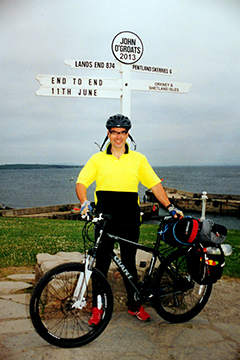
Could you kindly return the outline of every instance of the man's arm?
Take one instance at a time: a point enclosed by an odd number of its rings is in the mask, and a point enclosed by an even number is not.
[[[80,214],[83,215],[85,215],[89,210],[90,212],[92,211],[92,207],[90,203],[91,202],[87,200],[87,190],[86,186],[81,183],[77,183],[76,186],[76,193],[81,203],[81,207]]]
[[[84,203],[82,202],[87,201],[87,190],[86,186],[80,183],[77,183],[76,186],[76,192],[77,196],[81,203]]]
[[[153,193],[159,202],[161,202],[164,207],[169,211],[170,215],[176,217],[174,218],[181,217],[179,218],[184,217],[184,215],[182,211],[174,207],[170,202],[165,191],[162,186],[161,183],[158,183],[158,184],[152,187],[151,189]]]
[[[153,193],[159,202],[163,203],[161,204],[166,208],[169,204],[170,206],[170,202],[164,189],[161,184],[162,183],[158,183],[158,184],[152,187],[151,189]]]

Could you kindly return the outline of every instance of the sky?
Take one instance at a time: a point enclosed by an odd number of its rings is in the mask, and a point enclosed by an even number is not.
[[[240,96],[240,2],[236,0],[167,0],[140,0],[102,1],[64,0],[0,0],[0,48],[1,94],[0,119],[1,123],[0,142],[0,164],[52,164],[83,165],[98,149],[94,142],[101,144],[106,134],[105,124],[108,117],[122,111],[120,99],[48,97],[35,95],[41,84],[36,79],[37,74],[50,75],[118,79],[122,75],[117,71],[109,71],[98,69],[71,68],[64,63],[65,59],[89,60],[109,62],[116,62],[111,49],[112,41],[117,34],[123,31],[133,31],[142,41],[144,48],[142,57],[136,64],[177,69],[178,73],[172,75],[171,79],[165,75],[131,72],[131,79],[179,83],[192,83],[191,87],[187,94],[140,91],[131,91],[131,116],[132,126],[131,133],[137,144],[137,151],[146,155],[152,166],[203,165],[240,165],[239,146]]]

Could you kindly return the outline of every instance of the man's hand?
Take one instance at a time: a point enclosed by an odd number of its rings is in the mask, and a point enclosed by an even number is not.
[[[176,208],[171,204],[167,207],[167,209],[170,215],[176,218],[178,217],[180,218],[184,217],[184,215],[182,211]]]
[[[93,210],[91,204],[89,203],[91,202],[87,200],[83,202],[80,210],[80,214],[83,216],[84,214],[85,216],[87,212],[91,212]]]

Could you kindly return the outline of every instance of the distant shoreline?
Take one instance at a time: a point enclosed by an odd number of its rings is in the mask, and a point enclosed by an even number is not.
[[[18,170],[39,169],[56,169],[77,168],[81,168],[85,165],[74,165],[54,164],[2,164],[4,165],[0,165],[0,170]],[[163,166],[153,165],[153,168],[189,168],[193,167],[191,168],[218,167],[224,167],[222,168],[231,167],[240,167],[240,165],[175,165]]]
[[[24,169],[22,170],[31,169],[46,169],[53,168],[55,169],[60,168],[58,169],[65,168],[79,168],[83,166],[81,165],[54,165],[36,164],[7,164],[3,165],[0,165],[0,170],[8,170],[12,169],[15,170]]]

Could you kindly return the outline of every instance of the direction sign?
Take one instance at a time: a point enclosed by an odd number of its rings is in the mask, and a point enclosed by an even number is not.
[[[148,73],[152,73],[155,75],[164,75],[171,76],[174,74],[178,73],[178,70],[175,70],[171,68],[169,68],[158,66],[150,66],[137,64],[133,64],[131,68],[132,71]]]
[[[67,87],[76,88],[83,87],[108,88],[112,88],[120,90],[121,84],[121,79],[112,79],[106,78],[88,77],[71,76],[59,75],[37,75],[36,78],[39,81],[42,86],[49,87]]]
[[[86,69],[93,70],[91,69],[97,70],[95,69],[104,70],[115,70],[120,71],[121,69],[122,64],[121,63],[117,61],[118,62],[111,61],[111,62],[91,60],[82,60],[66,59],[64,62],[65,65],[71,66],[71,68]],[[178,73],[178,70],[161,66],[143,65],[137,64],[133,64],[129,67],[131,67],[131,71],[145,73],[152,73],[155,75],[164,75],[171,76]]]
[[[131,83],[131,90],[146,91],[164,92],[173,93],[187,93],[193,84],[189,83],[178,83],[164,82],[158,81],[144,80],[132,80]]]
[[[122,95],[122,91],[118,90],[107,90],[99,88],[78,88],[56,87],[47,87],[41,86],[37,92],[36,91],[36,95],[43,96],[49,96],[54,97],[52,96],[61,97],[76,97],[81,98],[85,97],[86,98],[110,98],[119,99]]]
[[[64,62],[65,65],[68,65],[72,67],[72,68],[87,69],[92,69],[97,70],[95,69],[106,70],[119,70],[120,68],[120,64],[113,61],[102,61],[90,60],[66,59]]]

